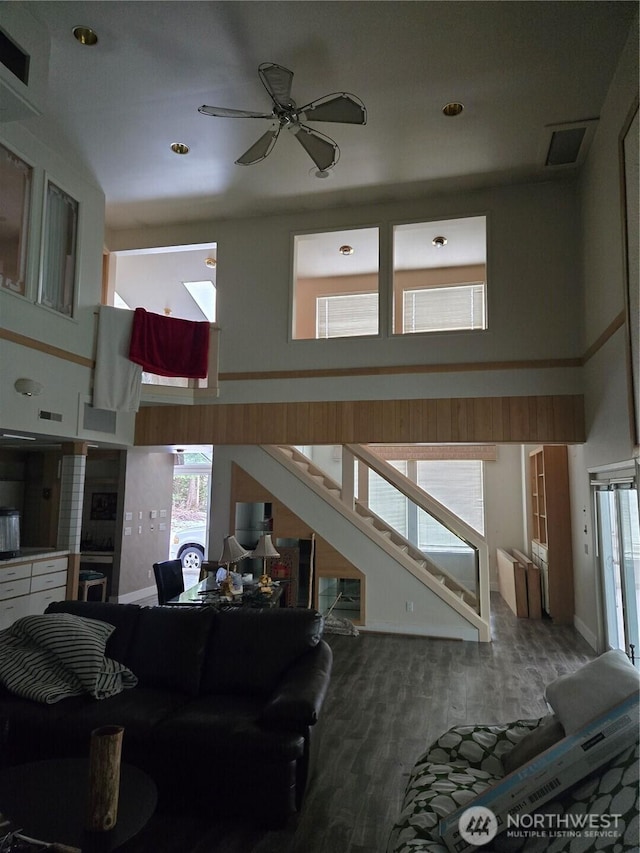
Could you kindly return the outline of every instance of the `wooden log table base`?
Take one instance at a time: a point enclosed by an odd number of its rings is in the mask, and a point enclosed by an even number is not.
[[[0,810],[26,835],[51,843],[55,842],[79,848],[85,853],[108,853],[118,848],[142,829],[154,813],[157,801],[156,785],[144,772],[130,765],[121,764],[119,805],[116,825],[112,830],[91,832],[85,830],[89,774],[89,759],[62,759],[36,762],[5,768],[0,772]]]

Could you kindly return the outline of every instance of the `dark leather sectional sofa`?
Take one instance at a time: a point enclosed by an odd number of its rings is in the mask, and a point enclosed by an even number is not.
[[[69,613],[111,623],[116,627],[108,642],[105,654],[128,666],[138,678],[138,685],[104,700],[75,696],[50,705],[24,700],[0,689],[0,714],[5,730],[4,758],[14,763],[50,757],[88,755],[91,730],[107,724],[124,725],[123,760],[146,770],[158,783],[160,808],[206,808],[206,813],[239,814],[268,826],[279,826],[300,807],[311,772],[313,735],[329,683],[332,663],[331,647],[322,639],[323,619],[318,612],[300,609],[233,609],[219,612],[211,608],[144,607],[96,602],[65,601],[50,605],[47,613]]]

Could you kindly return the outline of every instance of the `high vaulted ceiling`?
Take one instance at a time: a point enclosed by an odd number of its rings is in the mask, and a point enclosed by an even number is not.
[[[47,26],[51,36],[49,93],[44,116],[28,120],[87,164],[106,193],[108,226],[115,229],[165,223],[390,200],[455,187],[550,178],[543,162],[550,125],[580,121],[598,116],[637,6],[635,2],[508,0],[469,2],[234,2],[154,2],[74,2],[30,0],[24,6]],[[258,64],[272,61],[295,71],[292,93],[299,106],[336,90],[351,92],[362,98],[369,114],[366,126],[320,123],[314,126],[337,141],[342,157],[326,179],[315,178],[313,163],[292,135],[282,133],[271,155],[254,166],[233,163],[269,126],[263,119],[212,118],[197,113],[201,104],[270,112],[270,101],[257,75]],[[100,39],[94,47],[81,46],[72,36],[73,26],[90,26]],[[441,108],[451,100],[464,103],[463,115],[446,119]],[[174,141],[188,144],[191,153],[180,157],[169,150]]]

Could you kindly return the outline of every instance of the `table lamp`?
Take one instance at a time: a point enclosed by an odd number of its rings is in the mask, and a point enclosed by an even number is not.
[[[230,566],[250,556],[250,552],[245,549],[237,540],[234,535],[230,535],[224,538],[222,553],[219,560],[219,563],[226,565],[226,575],[220,585],[222,594],[229,598],[236,594],[240,594],[234,592]]]
[[[281,556],[275,548],[272,542],[270,534],[262,534],[256,547],[251,554],[252,557],[261,557],[263,560],[263,571],[259,581],[259,587],[261,592],[271,592],[272,588],[272,582],[271,578],[267,572],[267,559]]]

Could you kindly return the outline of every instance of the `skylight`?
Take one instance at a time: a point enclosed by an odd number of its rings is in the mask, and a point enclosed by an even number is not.
[[[214,283],[210,280],[202,280],[198,281],[187,281],[183,282],[185,287],[198,306],[201,311],[210,323],[215,322],[216,316],[216,289]]]

